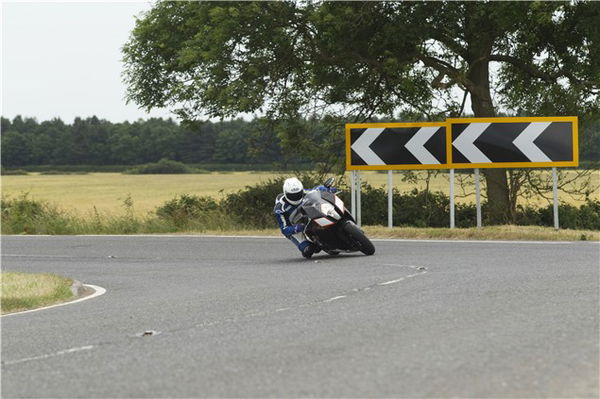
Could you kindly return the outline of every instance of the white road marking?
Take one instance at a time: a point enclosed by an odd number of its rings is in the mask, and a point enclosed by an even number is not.
[[[257,317],[264,316],[268,313],[262,312],[252,312],[254,313],[250,313],[245,316],[249,317]]]
[[[81,302],[90,299],[100,296],[106,293],[106,289],[102,287],[94,285],[83,284],[83,286],[96,290],[93,294],[68,302],[58,304],[39,308],[34,309],[25,311],[6,314],[0,317],[6,317],[19,315],[57,307],[69,305]]]
[[[537,244],[551,245],[560,244],[573,244],[573,241],[520,241],[486,240],[455,240],[451,239],[445,240],[432,240],[424,239],[426,240],[412,239],[371,239],[371,241],[380,242],[398,242],[421,243],[425,244],[430,243],[439,243],[454,244],[458,243],[463,244]],[[584,242],[589,243],[600,243],[600,242],[586,241]]]
[[[344,298],[346,298],[346,296],[344,295],[340,295],[342,296],[338,296],[327,299],[321,302],[326,303],[330,302]]]
[[[48,354],[41,355],[32,357],[24,358],[16,360],[8,361],[1,363],[4,365],[12,365],[35,360],[40,360],[68,354],[78,352],[90,350],[95,347],[92,345],[88,345],[86,346],[77,347]]]
[[[41,258],[62,259],[68,259],[77,258],[74,256],[54,255],[48,255],[30,254],[32,255],[24,254],[2,254],[2,257],[20,257]]]
[[[388,281],[381,283],[379,283],[376,285],[383,286],[397,283],[410,278],[427,273],[427,269],[423,267],[414,265],[391,264],[383,264],[383,266],[402,267],[407,267],[412,269],[419,270],[419,272],[412,274],[393,280]]]
[[[381,283],[380,283],[377,285],[383,286],[397,283],[403,281],[405,278],[403,277],[401,278]],[[407,278],[411,276],[407,276],[406,278]]]

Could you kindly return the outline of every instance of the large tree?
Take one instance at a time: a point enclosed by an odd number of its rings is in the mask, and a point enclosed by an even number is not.
[[[599,33],[600,3],[582,2],[282,2],[159,2],[138,20],[129,40],[123,49],[125,65],[124,79],[128,85],[128,98],[146,108],[169,107],[186,119],[192,120],[207,117],[228,117],[243,113],[258,113],[279,122],[281,141],[296,150],[311,150],[310,140],[318,140],[322,150],[318,155],[321,160],[327,154],[339,155],[343,138],[339,129],[325,139],[309,135],[310,127],[307,117],[340,122],[362,121],[377,117],[392,118],[413,113],[434,121],[462,114],[466,97],[470,98],[472,113],[478,117],[494,117],[499,108],[524,115],[598,115],[600,74]],[[489,169],[485,171],[491,223],[510,220],[509,188],[506,170]]]

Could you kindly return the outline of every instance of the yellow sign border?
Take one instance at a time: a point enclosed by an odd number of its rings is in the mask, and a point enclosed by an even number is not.
[[[448,163],[444,164],[431,164],[427,165],[417,164],[405,164],[383,165],[351,165],[351,142],[350,133],[351,129],[364,128],[372,128],[376,127],[383,128],[422,127],[429,127],[433,126],[444,127],[446,132],[446,140],[448,140],[448,126],[446,122],[400,122],[396,123],[351,123],[345,125],[346,149],[346,170],[410,170],[445,169],[450,169],[451,167]]]
[[[449,168],[458,169],[491,168],[533,168],[556,167],[575,167],[579,166],[578,118],[577,116],[559,116],[555,117],[504,117],[470,118],[450,118],[446,119],[447,149],[447,159]],[[573,161],[542,162],[505,162],[483,163],[452,163],[452,125],[459,123],[483,123],[513,123],[536,122],[571,122],[573,130],[573,140],[572,144],[573,150]]]
[[[445,122],[410,122],[388,123],[351,123],[345,125],[346,147],[346,170],[402,170],[457,169],[492,168],[536,168],[559,167],[579,167],[578,116],[557,116],[555,117],[509,117],[457,118],[447,118]],[[573,155],[573,161],[539,162],[504,162],[482,163],[452,163],[452,125],[459,123],[483,123],[515,123],[538,122],[571,122],[573,131],[572,141]],[[354,128],[370,128],[374,127],[385,128],[410,127],[426,127],[433,126],[446,127],[446,164],[419,165],[411,164],[379,165],[351,165],[351,149],[350,130]]]

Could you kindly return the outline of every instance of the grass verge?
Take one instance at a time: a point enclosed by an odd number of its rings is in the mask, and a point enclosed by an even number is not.
[[[550,227],[528,226],[491,226],[479,228],[429,228],[397,227],[389,228],[382,226],[362,226],[368,237],[375,239],[436,239],[459,240],[498,240],[521,241],[600,241],[600,231],[582,230],[569,230],[565,229],[557,231]],[[195,233],[205,235],[276,236],[281,236],[279,229],[250,229],[248,230],[209,230],[178,233],[183,235]]]
[[[365,226],[363,229],[369,237],[378,238],[421,239],[475,240],[499,240],[524,241],[600,241],[600,231],[582,230],[572,230],[564,229],[556,231],[555,229],[550,227],[504,225],[506,226],[490,226],[479,229],[475,228],[429,228],[395,227],[391,229],[381,226]]]
[[[73,298],[71,287],[73,280],[51,274],[31,274],[27,273],[3,271],[1,274],[1,291],[0,295],[1,299],[0,305],[2,314],[10,313],[32,309],[50,305],[66,301]]]

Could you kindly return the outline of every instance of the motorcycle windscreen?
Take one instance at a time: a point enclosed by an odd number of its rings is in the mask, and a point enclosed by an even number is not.
[[[309,190],[305,195],[305,202],[308,203],[312,204],[317,203],[321,200],[321,192],[318,190]]]
[[[325,200],[335,206],[338,213],[343,214],[344,212],[344,208],[343,201],[337,197],[334,193],[328,192],[322,192],[321,194],[321,198]]]

